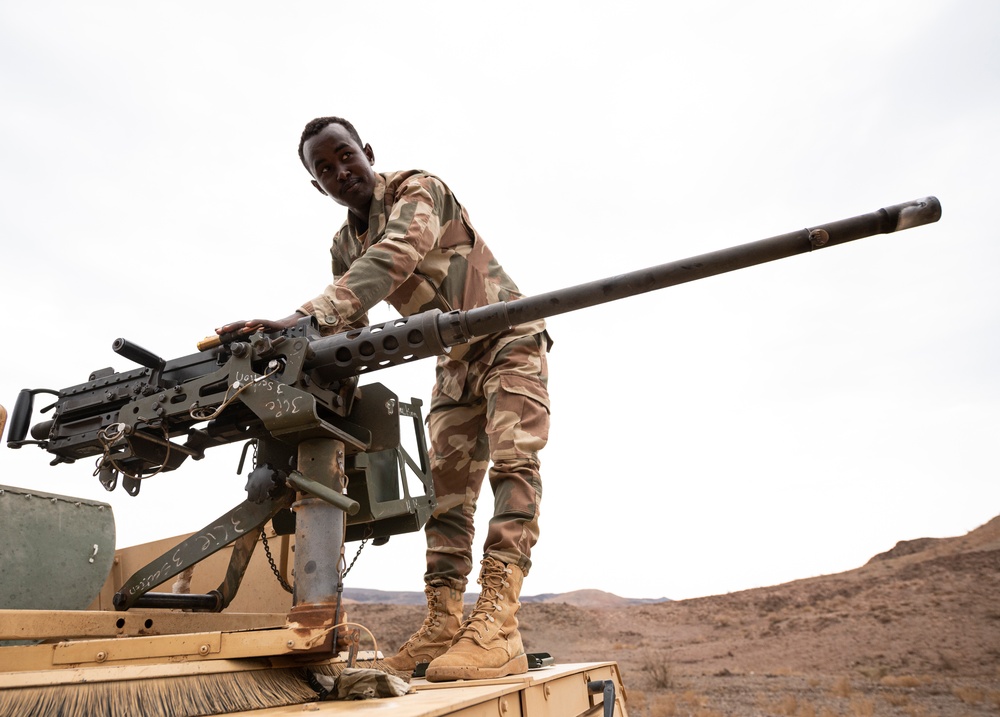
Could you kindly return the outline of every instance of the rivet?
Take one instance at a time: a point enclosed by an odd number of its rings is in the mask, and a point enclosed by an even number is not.
[[[824,247],[829,241],[830,238],[827,230],[821,229],[815,229],[810,232],[809,237],[811,243],[814,248]]]

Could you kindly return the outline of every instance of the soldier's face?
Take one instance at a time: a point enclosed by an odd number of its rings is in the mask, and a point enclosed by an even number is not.
[[[369,144],[361,148],[343,126],[333,122],[303,144],[303,154],[306,165],[314,178],[312,184],[322,193],[329,196],[337,203],[347,207],[354,214],[364,220],[368,220],[368,212],[375,185],[373,165],[375,156]]]

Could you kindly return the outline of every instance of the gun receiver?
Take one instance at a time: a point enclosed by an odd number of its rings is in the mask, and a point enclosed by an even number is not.
[[[137,495],[142,477],[177,469],[187,458],[200,459],[208,448],[237,441],[257,441],[257,465],[246,488],[250,496],[242,522],[261,525],[291,504],[292,486],[348,513],[347,538],[381,537],[421,527],[434,503],[418,402],[403,403],[380,383],[358,388],[357,377],[366,373],[449,352],[450,347],[524,323],[883,233],[889,233],[938,221],[942,212],[937,198],[929,197],[862,215],[662,265],[509,302],[445,313],[435,310],[332,336],[320,336],[310,317],[283,331],[228,337],[211,349],[168,361],[125,340],[117,338],[112,349],[143,367],[121,372],[108,368],[93,372],[87,382],[58,391],[23,389],[17,398],[7,442],[11,449],[34,443],[54,455],[53,465],[98,455],[98,477],[107,490],[114,490],[120,476],[127,492]],[[31,428],[32,440],[27,439],[34,393],[55,393],[52,418]],[[303,450],[308,461],[325,460],[334,474],[351,477],[346,497],[337,481],[303,475]],[[392,487],[408,467],[420,477],[427,495],[416,499]],[[414,460],[400,447],[400,417],[413,419],[419,454]],[[127,609],[150,580],[137,574],[120,602]],[[332,458],[323,447],[332,441],[340,448]]]

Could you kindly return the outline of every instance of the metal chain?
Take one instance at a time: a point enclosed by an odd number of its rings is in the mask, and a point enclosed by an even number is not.
[[[360,556],[362,551],[367,543],[368,539],[367,537],[362,540],[356,553],[350,564],[346,568],[341,575],[341,578],[345,577],[350,571]]]
[[[262,527],[261,534],[262,542],[266,556],[272,571],[283,589],[289,593],[293,593],[293,588],[282,576],[273,558],[264,529]]]
[[[263,527],[261,530],[261,539],[268,562],[272,571],[282,588],[289,593],[293,593],[293,588],[282,576],[271,553],[265,530]],[[369,538],[365,537],[361,542],[357,551],[351,562],[341,574],[341,580],[349,573],[360,556],[367,543]],[[251,465],[254,470],[257,466],[257,455],[258,445],[256,441],[253,441],[253,451],[251,459]]]
[[[282,576],[279,569],[276,564],[271,552],[265,530],[262,526],[261,531],[261,539],[267,560],[273,573],[284,590],[289,593],[293,593],[293,588]],[[255,438],[252,442],[253,452],[251,458],[251,466],[253,470],[257,468],[258,443]]]

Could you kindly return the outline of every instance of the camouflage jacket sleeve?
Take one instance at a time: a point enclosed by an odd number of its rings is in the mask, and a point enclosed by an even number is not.
[[[303,305],[302,310],[316,317],[324,333],[334,332],[350,326],[364,323],[369,309],[392,294],[414,271],[425,255],[435,246],[441,231],[441,218],[438,206],[443,200],[443,188],[435,178],[425,175],[411,177],[399,187],[395,201],[382,229],[370,222],[369,230],[371,244],[355,259],[341,255],[344,241],[335,241],[333,252],[333,268],[335,279],[320,295]],[[343,239],[343,229],[338,239]],[[374,209],[372,219],[376,219]]]

